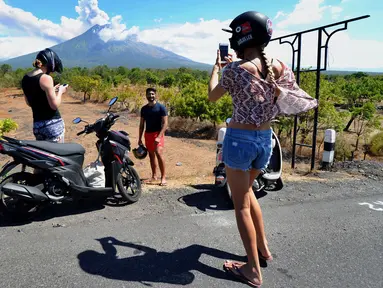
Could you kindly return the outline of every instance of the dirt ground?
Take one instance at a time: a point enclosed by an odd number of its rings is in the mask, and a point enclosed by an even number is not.
[[[207,184],[214,183],[212,172],[215,162],[215,140],[202,140],[170,137],[166,135],[165,144],[165,155],[168,180],[168,186],[173,187],[181,187],[186,185]],[[84,104],[79,100],[70,96],[70,92],[64,96],[60,111],[66,126],[65,142],[75,142],[84,146],[87,151],[84,166],[95,160],[97,156],[97,151],[95,146],[96,138],[95,134],[77,136],[76,133],[82,130],[82,123],[76,125],[71,122],[74,118],[79,117],[91,123],[103,116],[107,109],[107,103],[100,104],[88,103]],[[17,122],[19,126],[17,130],[8,134],[8,136],[23,139],[33,140],[34,138],[32,131],[32,113],[30,108],[25,104],[22,91],[18,89],[0,89],[0,119],[7,118],[11,118]],[[121,112],[120,120],[114,125],[113,129],[118,130],[123,130],[129,133],[133,147],[137,146],[138,129],[139,119],[137,115]],[[313,178],[318,178],[316,173],[311,173],[307,174],[309,166],[305,164],[298,164],[296,170],[292,171],[290,167],[290,162],[284,163],[284,173],[283,177],[285,181],[309,181]],[[136,159],[132,156],[135,166],[142,179],[146,179],[151,176],[150,167],[148,158],[141,161]],[[0,165],[9,160],[6,156],[0,155]],[[337,172],[336,177],[340,179],[351,176]],[[150,190],[153,188],[157,189],[164,188],[157,185],[150,185]],[[149,184],[145,186],[149,189]]]

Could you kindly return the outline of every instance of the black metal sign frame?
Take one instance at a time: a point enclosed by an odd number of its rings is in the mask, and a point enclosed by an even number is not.
[[[348,23],[371,17],[369,15],[365,15],[359,17],[311,29],[295,33],[272,39],[271,41],[279,40],[279,44],[290,44],[293,52],[292,59],[292,68],[296,73],[296,80],[299,85],[300,81],[300,72],[316,72],[316,88],[315,97],[319,102],[320,92],[320,72],[327,70],[328,48],[328,44],[331,37],[337,32],[347,30],[348,26]],[[301,61],[302,35],[311,32],[318,32],[317,55],[317,65],[316,69],[301,70]],[[318,108],[315,109],[313,134],[312,139],[312,145],[308,145],[303,143],[297,143],[297,136],[298,116],[294,116],[294,122],[292,156],[292,168],[295,168],[296,146],[308,147],[312,149],[311,160],[311,170],[313,170],[315,166],[316,143],[317,139],[318,113]],[[343,24],[343,27],[336,29],[330,33],[326,31],[326,28],[337,26]],[[322,69],[322,52],[324,48],[324,66]],[[287,38],[291,38],[294,37],[292,41],[287,40]],[[323,41],[324,36],[328,38],[324,41]],[[295,61],[297,62],[295,68]]]

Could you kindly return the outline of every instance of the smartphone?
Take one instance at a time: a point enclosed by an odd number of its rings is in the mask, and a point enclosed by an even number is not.
[[[229,56],[228,55],[228,51],[229,45],[225,43],[220,43],[219,46],[220,53],[221,59],[221,63],[226,63],[225,57]]]

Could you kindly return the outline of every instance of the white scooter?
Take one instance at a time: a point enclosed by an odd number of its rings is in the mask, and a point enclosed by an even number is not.
[[[282,152],[279,140],[273,130],[272,143],[272,155],[268,167],[262,171],[258,177],[254,181],[252,186],[255,193],[263,191],[280,191],[283,187],[283,182],[281,178],[282,170]],[[230,198],[231,198],[231,191],[230,187],[227,182],[226,174],[225,169],[225,165],[222,161],[222,146],[226,131],[225,127],[221,127],[218,133],[218,137],[216,145],[217,149],[216,154],[216,165],[214,168],[213,173],[215,176],[215,185],[218,187],[225,187]],[[229,117],[226,121],[226,127],[231,120]],[[279,122],[275,120],[271,122]]]

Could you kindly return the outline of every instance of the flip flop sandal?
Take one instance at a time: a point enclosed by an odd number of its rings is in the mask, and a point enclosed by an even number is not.
[[[231,269],[234,265],[237,266],[241,266],[247,263],[243,262],[237,261],[226,261],[223,265],[223,270],[227,271],[226,272]],[[229,266],[224,264],[232,264]]]
[[[258,249],[258,254],[259,258],[265,261],[272,261],[273,260],[273,256],[271,255],[267,257],[264,257]]]
[[[257,288],[261,287],[261,285],[253,282],[248,279],[242,272],[239,267],[238,267],[235,265],[233,265],[233,268],[228,268],[226,271],[232,276],[244,283],[250,286],[250,287],[254,287]]]

